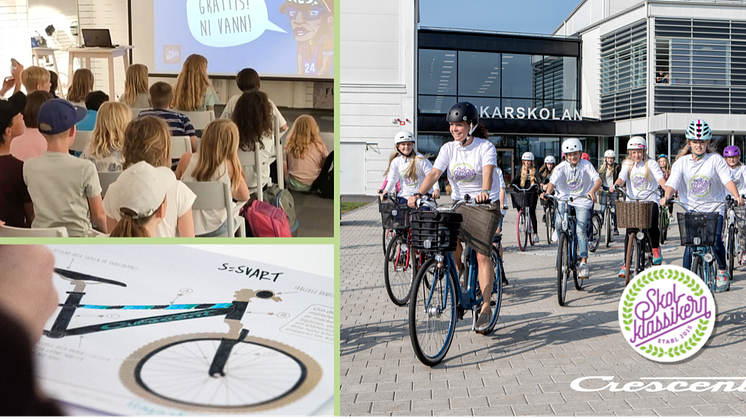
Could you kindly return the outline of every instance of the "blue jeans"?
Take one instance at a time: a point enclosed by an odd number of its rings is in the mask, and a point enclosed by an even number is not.
[[[592,209],[593,208],[587,208],[574,206],[576,215],[576,238],[578,241],[578,258],[580,259],[588,257],[588,248],[587,225]],[[558,233],[561,231],[562,223],[562,218],[566,203],[563,202],[558,205],[555,222],[555,227]]]
[[[717,260],[718,268],[721,270],[726,270],[727,266],[725,256],[725,247],[722,239],[723,219],[723,215],[719,215],[716,237],[716,241],[714,247],[715,255]],[[691,268],[691,248],[687,245],[683,257],[683,268],[690,270]]]
[[[613,225],[616,230],[617,227],[617,222],[616,211],[615,211],[612,206],[611,214],[612,214]],[[600,205],[600,209],[602,216],[605,215],[605,210],[607,206],[608,205]],[[605,186],[601,188],[606,192],[610,191],[609,190],[609,188]]]

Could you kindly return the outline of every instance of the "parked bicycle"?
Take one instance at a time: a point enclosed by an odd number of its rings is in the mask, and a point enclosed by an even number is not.
[[[417,206],[421,207],[423,203],[430,203],[435,209],[431,211],[417,210],[413,211],[411,219],[412,247],[427,254],[427,258],[415,277],[409,307],[409,327],[411,343],[418,359],[425,365],[432,366],[441,362],[447,354],[454,336],[457,321],[463,318],[465,311],[472,311],[472,330],[476,330],[477,315],[483,304],[482,292],[479,287],[477,257],[476,251],[464,245],[466,282],[463,290],[459,283],[459,277],[453,254],[457,246],[462,214],[454,212],[460,205],[489,206],[484,204],[477,204],[466,195],[462,199],[451,205],[435,207],[434,203],[423,198],[418,201]],[[499,255],[500,237],[496,236],[497,246],[493,245],[491,257],[494,269],[490,302],[491,310],[491,318],[486,328],[478,333],[488,334],[495,328],[501,306],[503,266]]]
[[[582,290],[583,278],[578,276],[578,242],[576,234],[576,223],[575,206],[568,205],[573,201],[573,197],[567,198],[559,198],[553,195],[545,195],[550,199],[554,200],[558,203],[565,203],[560,211],[562,216],[561,229],[558,233],[558,245],[556,266],[557,274],[557,290],[558,302],[560,306],[564,306],[566,298],[567,284],[570,276],[572,275],[576,290]]]
[[[528,188],[524,189],[512,184],[510,188],[516,191],[510,194],[513,206],[518,212],[516,224],[516,229],[518,244],[520,251],[524,251],[529,245],[534,246],[534,241],[535,227],[532,223],[529,212],[532,202],[536,197],[537,191],[541,189],[537,183]]]
[[[410,213],[410,209],[405,202],[400,203],[395,192],[384,194],[382,203],[379,207],[382,217],[382,226],[393,232],[387,245],[384,261],[384,277],[386,290],[392,302],[399,306],[405,305],[409,300],[412,284],[418,268],[423,260],[423,255],[411,248]]]

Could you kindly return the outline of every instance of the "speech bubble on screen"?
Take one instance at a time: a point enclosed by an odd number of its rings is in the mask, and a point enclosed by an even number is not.
[[[213,47],[230,47],[245,44],[253,41],[263,34],[265,30],[271,30],[286,33],[282,28],[269,21],[268,16],[267,6],[264,0],[233,0],[225,2],[218,2],[210,0],[186,0],[188,25],[192,36],[203,45]]]

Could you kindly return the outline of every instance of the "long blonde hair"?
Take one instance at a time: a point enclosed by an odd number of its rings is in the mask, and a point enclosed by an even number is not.
[[[663,157],[659,157],[656,161],[657,162],[662,158],[664,158],[666,160],[666,164],[665,168],[659,166],[664,174],[665,175],[667,176],[670,175],[671,171],[671,165],[669,160],[667,156],[661,156]]]
[[[598,170],[599,175],[606,176],[613,175],[613,173],[616,168],[616,163],[615,161],[612,165],[608,165],[606,161],[606,157],[605,156],[603,162],[601,165]]]
[[[319,134],[319,128],[314,118],[309,115],[305,114],[298,117],[295,121],[288,135],[285,150],[287,154],[292,156],[297,159],[302,159],[308,152],[313,145],[323,151],[324,145]]]
[[[133,64],[128,67],[126,72],[125,87],[125,91],[121,101],[131,106],[134,106],[138,94],[148,94],[148,68],[142,64]]]
[[[80,68],[74,72],[71,84],[68,91],[67,98],[68,101],[76,103],[84,102],[87,95],[94,90],[94,76],[90,69],[84,68]]]
[[[417,161],[426,160],[430,155],[426,155],[418,154],[414,149],[410,155],[408,165],[404,171],[404,178],[413,181],[417,179],[417,174],[418,170]],[[387,177],[392,161],[401,153],[396,149],[390,156],[388,165],[386,170],[384,173],[384,177]],[[405,158],[402,154],[402,158]]]
[[[90,137],[89,149],[91,157],[104,158],[110,156],[113,151],[121,151],[123,147],[125,135],[125,128],[132,118],[131,109],[127,104],[120,102],[113,102],[109,101],[102,104],[99,110],[95,125]]]
[[[125,132],[125,140],[122,152],[125,160],[123,167],[125,169],[131,165],[140,161],[144,161],[155,167],[171,167],[170,148],[171,143],[170,136],[171,135],[169,127],[163,119],[153,116],[144,116],[132,120],[127,126]]]
[[[557,165],[553,163],[550,164],[554,165],[550,171],[548,167],[547,166],[548,163],[544,163],[540,168],[539,171],[540,175],[544,177],[548,177],[548,175],[551,175],[553,171],[556,167]]]
[[[234,193],[238,190],[243,173],[238,156],[239,134],[236,124],[227,119],[218,119],[209,123],[204,130],[200,145],[199,156],[195,169],[192,173],[192,177],[198,181],[211,181],[216,173],[224,163],[232,168],[232,174],[230,178],[231,188]]]
[[[521,171],[521,187],[526,187],[532,185],[536,183],[536,167],[532,166],[529,170],[525,165],[522,164]],[[526,184],[526,180],[530,180],[530,183]]]
[[[650,173],[649,165],[648,164],[652,159],[645,154],[643,154],[644,162],[644,176],[647,181],[651,180]],[[622,164],[628,166],[628,170],[631,175],[631,170],[634,166],[634,162],[632,159],[629,154],[628,154]],[[643,153],[646,153],[647,149],[644,149]],[[654,163],[657,165],[657,162]]]
[[[204,104],[204,96],[210,84],[207,73],[207,60],[204,56],[196,54],[191,54],[185,61],[183,65],[182,70],[177,79],[174,91],[174,105],[175,109],[185,111],[195,111],[201,108]]]

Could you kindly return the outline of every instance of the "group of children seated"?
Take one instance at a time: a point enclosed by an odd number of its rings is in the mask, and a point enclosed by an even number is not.
[[[0,102],[0,223],[16,227],[50,228],[65,227],[70,237],[108,234],[113,237],[181,237],[234,235],[227,231],[227,216],[234,216],[225,210],[191,210],[196,195],[183,182],[225,182],[229,184],[233,199],[239,207],[251,199],[251,192],[270,183],[270,163],[275,157],[275,123],[283,132],[288,126],[277,108],[259,88],[259,75],[252,69],[243,69],[236,78],[241,94],[230,98],[221,117],[209,123],[199,137],[189,117],[178,111],[212,110],[219,99],[207,77],[207,60],[198,54],[188,57],[174,87],[164,82],[157,82],[148,87],[148,68],[139,64],[131,65],[126,72],[125,93],[114,102],[102,91],[93,91],[93,74],[87,69],[78,69],[73,76],[66,100],[56,97],[55,75],[41,67],[18,68],[4,84],[0,96],[14,85],[16,92],[8,99]],[[307,192],[318,175],[328,152],[320,137],[318,125],[311,115],[301,115],[288,133],[285,147],[285,171],[288,187],[293,190]],[[192,150],[182,155],[172,171],[171,139],[174,135],[190,137]],[[121,172],[103,198],[98,172]],[[89,142],[78,156],[70,149],[79,131],[90,131]],[[253,165],[255,151],[262,155],[261,179],[257,179]],[[132,109],[143,109],[133,118]],[[22,84],[28,95],[20,91]]]

